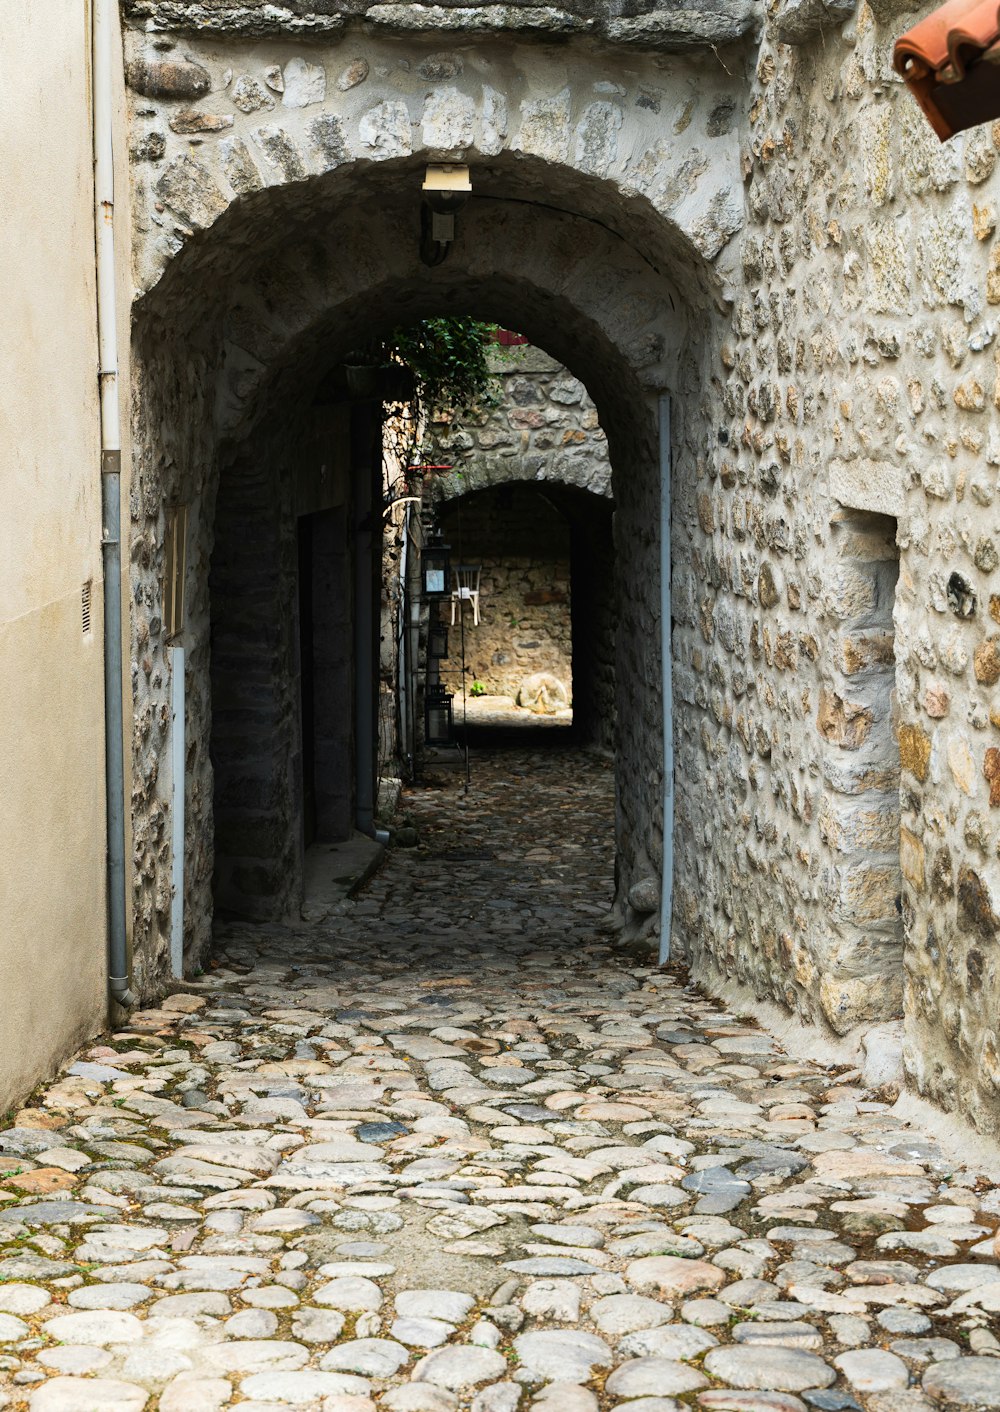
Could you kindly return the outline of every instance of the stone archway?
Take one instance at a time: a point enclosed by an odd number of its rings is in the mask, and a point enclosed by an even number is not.
[[[316,434],[315,403],[329,372],[359,340],[421,316],[454,311],[515,323],[584,381],[598,406],[616,473],[616,533],[627,548],[618,587],[619,844],[622,888],[655,869],[660,845],[660,738],[654,688],[659,654],[657,540],[659,473],[655,404],[658,391],[676,385],[689,305],[648,255],[594,216],[489,196],[470,201],[448,262],[430,271],[420,263],[417,238],[418,166],[402,159],[257,193],[221,214],[210,232],[191,239],[136,309],[137,435],[134,484],[133,595],[153,615],[157,604],[163,507],[174,502],[188,505],[191,530],[188,572],[188,739],[186,897],[188,955],[200,956],[210,932],[213,830],[209,666],[212,627],[208,583],[220,469],[265,458],[291,466]],[[155,762],[169,674],[162,647],[150,632],[137,687],[140,716],[152,726],[136,748],[137,975],[151,982],[161,964],[162,916],[154,900],[164,892],[163,803]],[[605,183],[559,167],[552,179],[591,206]],[[673,226],[663,240],[684,252],[691,288],[704,261]]]

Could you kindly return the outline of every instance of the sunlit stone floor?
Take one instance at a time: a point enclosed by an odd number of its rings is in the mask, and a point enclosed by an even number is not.
[[[361,896],[318,926],[222,929],[215,968],[92,1046],[0,1133],[0,1406],[42,1412],[191,1412],[239,1405],[240,1412],[374,1412],[680,1412],[803,1412],[807,1408],[907,1412],[1000,1407],[1000,1274],[994,1248],[1000,1193],[863,1090],[858,1074],[789,1058],[769,1035],[706,999],[683,978],[618,954],[601,928],[613,887],[611,766],[548,743],[476,758],[468,796],[457,768],[403,799],[422,844],[395,851]]]

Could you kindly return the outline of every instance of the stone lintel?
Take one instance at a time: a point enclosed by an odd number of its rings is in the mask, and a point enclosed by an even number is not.
[[[836,458],[830,461],[830,495],[845,507],[898,517],[902,514],[904,501],[902,475],[901,469],[890,462],[877,462],[864,457],[849,462]]]
[[[608,0],[568,0],[560,6],[511,3],[422,4],[418,3],[367,3],[361,0],[211,0],[123,0],[125,19],[163,31],[189,35],[216,35],[249,38],[280,36],[327,38],[353,21],[364,21],[388,32],[411,34],[590,34],[610,42],[660,52],[681,52],[736,43],[757,26],[763,15],[758,0],[707,0],[697,7],[684,0],[662,0],[649,13],[624,19],[614,13],[616,6]]]
[[[241,3],[235,0],[173,0],[124,0],[122,8],[126,19],[144,24],[151,21],[154,29],[186,35],[229,35],[241,38],[258,38],[286,35],[301,39],[313,36],[321,40],[341,31],[346,23],[345,14],[331,6],[329,13],[317,13],[315,5],[263,4],[256,0]]]
[[[782,43],[795,46],[809,43],[825,30],[844,24],[854,13],[856,0],[781,0],[774,22],[775,37]]]

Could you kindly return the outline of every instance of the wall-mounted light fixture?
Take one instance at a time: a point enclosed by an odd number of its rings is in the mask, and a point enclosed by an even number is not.
[[[465,204],[472,189],[468,166],[448,163],[428,165],[422,187],[423,199],[421,210],[421,237],[420,248],[421,258],[425,264],[432,266],[442,263],[455,236],[455,214]]]

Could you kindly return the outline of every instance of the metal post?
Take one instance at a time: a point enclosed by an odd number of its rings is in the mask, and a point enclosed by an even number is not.
[[[659,964],[663,965],[670,959],[673,879],[674,821],[673,697],[671,631],[671,407],[669,394],[660,394],[658,401],[658,422],[660,489],[660,605],[663,784],[662,805],[662,862],[660,904]]]
[[[135,1003],[129,987],[125,892],[124,731],[123,715],[120,493],[121,455],[118,379],[118,335],[114,225],[113,79],[117,13],[116,0],[95,0],[92,21],[96,279],[100,409],[105,708],[105,745],[109,987],[112,997],[124,1007]]]
[[[354,475],[355,514],[354,638],[355,734],[355,808],[356,826],[360,832],[374,837],[375,720],[374,697],[375,674],[374,547],[374,498],[371,427],[377,404],[365,401],[353,411],[352,460]]]
[[[181,646],[173,646],[171,656],[171,697],[172,719],[171,739],[172,789],[171,814],[172,896],[170,945],[171,973],[174,978],[183,978],[184,891],[185,833],[185,716],[186,702],[185,679],[185,652]]]

